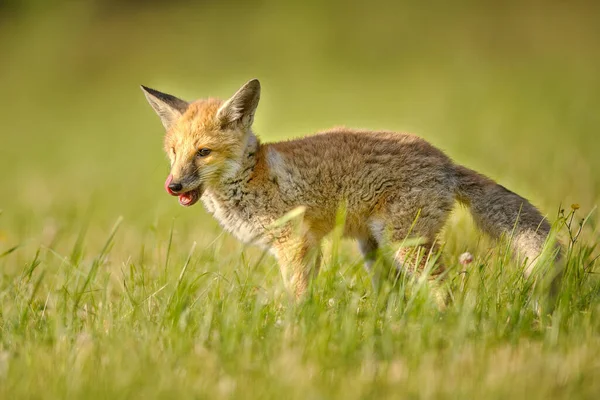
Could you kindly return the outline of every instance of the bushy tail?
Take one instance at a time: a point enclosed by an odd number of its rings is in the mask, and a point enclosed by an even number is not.
[[[476,223],[479,228],[494,238],[498,238],[503,235],[511,236],[517,251],[528,259],[526,274],[529,274],[542,250],[550,229],[550,224],[533,205],[524,198],[510,191],[486,177],[470,169],[457,165],[455,169],[458,181],[456,195],[458,200],[469,207]]]

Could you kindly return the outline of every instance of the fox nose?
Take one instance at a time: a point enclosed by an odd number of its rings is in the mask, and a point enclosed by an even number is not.
[[[173,192],[177,192],[181,190],[182,190],[183,187],[181,183],[170,183],[168,186],[169,189]]]

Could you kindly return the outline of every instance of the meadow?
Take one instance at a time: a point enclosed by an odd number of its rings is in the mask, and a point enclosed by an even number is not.
[[[100,2],[0,2],[0,378],[0,398],[245,398],[268,399],[464,398],[593,399],[600,397],[600,265],[598,257],[600,185],[600,9],[592,2],[505,3],[461,2],[431,5],[385,2],[263,2]],[[457,208],[444,232],[442,261],[449,267],[447,283],[453,300],[441,311],[423,281],[404,278],[374,290],[355,244],[340,239],[339,228],[328,237],[322,271],[306,299],[296,304],[285,291],[275,260],[225,234],[200,204],[185,210],[162,189],[169,165],[162,151],[162,126],[142,96],[140,83],[185,98],[226,97],[253,76],[261,79],[263,90],[254,131],[266,142],[301,136],[337,125],[413,132],[439,147],[458,162],[480,171],[531,200],[552,221],[565,253],[565,276],[554,308],[539,311],[540,287],[522,277],[519,261],[511,258],[507,241],[493,243],[478,232],[466,211]],[[475,256],[465,271],[457,258],[466,250]]]

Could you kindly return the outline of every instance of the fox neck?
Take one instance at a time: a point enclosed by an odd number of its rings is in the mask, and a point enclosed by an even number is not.
[[[255,193],[249,188],[252,180],[257,178],[257,174],[263,162],[263,148],[255,136],[251,135],[248,139],[242,155],[232,167],[227,176],[223,176],[218,185],[212,185],[207,187],[201,198],[206,210],[215,217],[224,228],[243,242],[261,244],[255,240],[260,237],[262,233],[255,224],[249,223],[248,219],[255,214],[254,209],[256,205]]]

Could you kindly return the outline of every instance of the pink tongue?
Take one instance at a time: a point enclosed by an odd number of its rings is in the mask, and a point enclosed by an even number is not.
[[[167,192],[172,195],[174,195],[174,194],[168,186],[172,183],[173,177],[171,173],[167,178],[165,182],[164,187]]]

